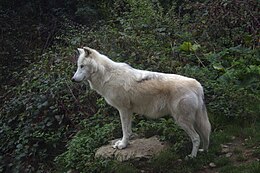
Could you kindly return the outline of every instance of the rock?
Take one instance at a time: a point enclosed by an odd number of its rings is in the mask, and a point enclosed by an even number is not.
[[[150,138],[145,138],[130,140],[130,142],[127,148],[120,150],[118,149],[114,149],[111,144],[100,147],[96,152],[95,155],[96,158],[101,158],[99,157],[106,158],[115,159],[122,162],[124,161],[131,160],[137,160],[148,159],[164,150],[168,148],[168,145],[160,141],[159,140],[156,136],[154,136]],[[113,140],[112,143],[114,143],[118,140]]]
[[[225,156],[228,158],[232,156],[232,153],[230,151],[228,154],[227,152]]]
[[[224,154],[229,152],[230,151],[228,145],[221,144],[221,149],[222,147],[221,152],[222,153]]]
[[[215,168],[216,166],[216,164],[212,162],[208,165],[212,168]]]
[[[228,145],[221,144],[221,147],[224,148],[228,148]]]
[[[229,152],[229,148],[222,148],[221,153],[224,154],[228,153]]]

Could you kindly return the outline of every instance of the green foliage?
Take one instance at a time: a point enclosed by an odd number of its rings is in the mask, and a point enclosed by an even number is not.
[[[64,149],[69,136],[74,133],[75,129],[74,123],[79,123],[79,118],[91,115],[95,110],[95,104],[96,96],[93,95],[87,98],[89,94],[84,92],[85,85],[72,86],[69,81],[72,67],[68,57],[64,56],[66,52],[71,52],[71,50],[62,49],[54,47],[42,56],[40,61],[33,64],[25,70],[16,75],[24,81],[22,84],[12,88],[8,91],[12,94],[1,108],[1,117],[0,121],[1,129],[0,133],[1,137],[0,141],[1,153],[5,153],[1,160],[3,170],[20,171],[30,172],[41,171],[52,168],[52,161],[56,155],[60,154]],[[92,97],[94,99],[85,104],[82,104]]]
[[[184,43],[180,45],[179,48],[181,51],[187,51],[185,52],[194,51],[194,52],[197,51],[200,47],[200,45],[198,44],[193,44],[192,46],[191,42],[182,42]]]
[[[221,167],[231,164],[231,162],[229,158],[225,157],[218,157],[220,158],[216,158],[214,161],[215,164],[219,167]]]
[[[114,162],[110,162],[111,165],[108,165],[108,168],[105,169],[105,172],[118,173],[137,173],[140,171],[137,168],[132,165],[134,164],[128,163],[124,163]]]
[[[209,112],[215,116],[212,118],[213,122],[221,123],[235,120],[242,124],[251,122],[255,122],[259,119],[258,112],[260,111],[259,102],[260,88],[259,78],[260,72],[259,51],[255,49],[251,49],[240,46],[237,47],[225,48],[222,51],[213,53],[211,52],[204,54],[198,60],[198,53],[189,53],[187,57],[191,57],[190,61],[196,62],[196,58],[200,65],[205,66],[201,68],[188,64],[183,67],[177,69],[179,73],[196,78],[202,83],[205,89],[206,99],[208,103]],[[191,45],[191,43],[186,43],[182,45]],[[204,65],[208,63],[207,67]]]
[[[179,156],[174,153],[174,152],[170,150],[166,150],[161,153],[156,157],[152,159],[150,164],[151,164],[152,169],[156,172],[171,172],[174,171],[170,168],[172,168],[172,165],[175,165],[176,167],[181,165],[181,163],[177,161]],[[176,168],[174,172],[180,172]],[[184,171],[183,169],[182,171]]]
[[[112,123],[108,124],[103,125],[105,126],[95,125],[97,126],[91,126],[89,125],[84,127],[84,130],[78,132],[69,143],[68,146],[68,150],[56,158],[57,165],[59,165],[58,168],[60,167],[66,170],[67,168],[67,170],[71,169],[86,172],[100,172],[101,169],[102,171],[102,165],[105,165],[103,161],[98,162],[94,159],[94,155],[97,148],[106,143],[112,136],[116,125]]]
[[[254,163],[247,164],[243,164],[236,166],[232,165],[228,166],[225,167],[220,170],[221,173],[258,173],[260,170],[260,163],[258,162],[252,162]]]
[[[214,158],[220,151],[220,144],[229,141],[231,134],[226,134],[219,130],[231,124],[233,128],[229,133],[236,134],[240,132],[240,128],[236,131],[234,127],[243,127],[249,124],[257,125],[259,120],[260,104],[260,65],[258,41],[259,35],[257,13],[257,1],[249,0],[241,2],[221,0],[188,2],[184,1],[135,0],[91,1],[87,0],[71,1],[61,4],[57,1],[44,3],[39,1],[32,1],[28,0],[22,4],[14,1],[4,2],[0,9],[0,15],[3,26],[3,46],[1,51],[4,56],[4,64],[1,68],[0,107],[0,173],[9,170],[13,172],[51,172],[55,169],[62,171],[73,169],[83,172],[96,172],[111,169],[111,172],[119,172],[126,167],[131,167],[132,172],[136,172],[133,165],[119,165],[106,160],[94,160],[94,153],[97,148],[111,139],[121,137],[121,129],[117,111],[109,106],[84,84],[70,84],[70,79],[75,69],[75,63],[70,62],[74,59],[73,52],[77,46],[90,46],[102,52],[115,60],[126,62],[137,68],[149,70],[180,74],[195,78],[202,83],[205,91],[205,99],[211,122],[213,126],[212,143],[209,155],[200,157],[197,162],[176,162],[177,158],[185,155],[190,149],[189,142],[182,131],[176,126],[171,118],[163,118],[155,121],[141,118],[135,118],[134,131],[146,137],[157,135],[163,140],[172,142],[173,148],[169,153],[164,153],[153,160],[151,168],[158,171],[175,170],[181,172],[190,172],[207,163],[209,158]],[[257,133],[259,129],[250,128],[245,130],[238,136],[245,137]],[[249,148],[259,143],[259,135],[249,139],[246,144]],[[259,164],[253,164],[249,170],[259,170]],[[27,67],[21,70],[19,61],[26,62]],[[214,160],[223,166],[229,161]],[[14,3],[16,9],[21,6],[21,10],[10,9]],[[57,168],[53,165],[55,157]],[[14,65],[9,63],[10,56],[12,61]],[[260,155],[257,149],[254,154]],[[188,166],[194,164],[194,169]],[[235,166],[235,170],[241,169]]]
[[[228,118],[232,117],[232,119],[238,119],[241,121],[248,120],[255,123],[258,118],[258,113],[260,109],[259,104],[259,88],[260,62],[258,58],[258,52],[255,50],[246,49],[241,47],[235,47],[233,48],[226,49],[216,54],[208,56],[210,60],[213,65],[217,62],[222,65],[222,69],[214,69],[218,71],[215,85],[214,83],[214,89],[213,89],[217,96],[214,100],[210,102],[211,110],[216,115],[224,113]]]
[[[158,120],[153,120],[141,119],[133,120],[138,122],[135,126],[134,131],[135,131],[139,134],[141,134],[148,138],[149,137],[156,135],[159,135],[161,140],[165,140],[170,142],[174,142],[178,141],[179,143],[183,143],[181,142],[186,139],[182,137],[185,135],[185,134],[180,131],[178,126],[174,123],[174,121],[172,117],[167,117],[169,118],[161,118]]]
[[[201,15],[199,22],[195,24],[198,29],[196,32],[204,31],[203,35],[210,40],[216,46],[220,45],[228,47],[232,47],[241,44],[245,45],[248,47],[253,47],[257,45],[259,35],[259,31],[257,31],[257,24],[260,20],[256,18],[258,12],[256,10],[259,6],[259,2],[252,0],[247,0],[242,2],[221,0],[215,0],[201,3],[196,5],[190,8],[197,8],[195,9],[201,12],[195,13],[194,12],[194,16]]]

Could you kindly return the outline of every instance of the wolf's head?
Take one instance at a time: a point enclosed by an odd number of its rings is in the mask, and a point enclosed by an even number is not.
[[[77,66],[77,70],[72,78],[72,81],[75,82],[81,82],[85,80],[89,80],[92,74],[96,72],[97,68],[96,70],[97,66],[96,63],[94,59],[95,50],[92,49],[88,47],[82,47],[84,48],[79,48],[77,49],[78,53],[79,57],[78,55]]]

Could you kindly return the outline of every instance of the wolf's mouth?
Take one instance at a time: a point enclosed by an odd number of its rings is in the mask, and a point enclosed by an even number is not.
[[[76,80],[73,78],[70,80],[75,83],[80,83],[85,80],[85,76],[82,80]]]

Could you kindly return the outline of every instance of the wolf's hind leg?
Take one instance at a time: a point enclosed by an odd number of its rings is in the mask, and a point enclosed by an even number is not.
[[[197,106],[198,104],[196,100],[196,96],[191,94],[192,95],[188,95],[180,100],[177,107],[177,110],[173,111],[177,114],[174,116],[177,124],[187,133],[191,140],[193,145],[191,155],[190,153],[189,157],[196,157],[200,144],[200,137],[196,130],[195,129],[194,125],[195,123],[195,118]]]
[[[182,120],[177,122],[180,127],[187,133],[190,138],[192,142],[192,146],[193,145],[191,154],[188,156],[192,157],[192,158],[197,156],[197,154],[200,144],[200,139],[199,135],[195,130],[193,126],[190,122],[184,121],[183,122]]]

